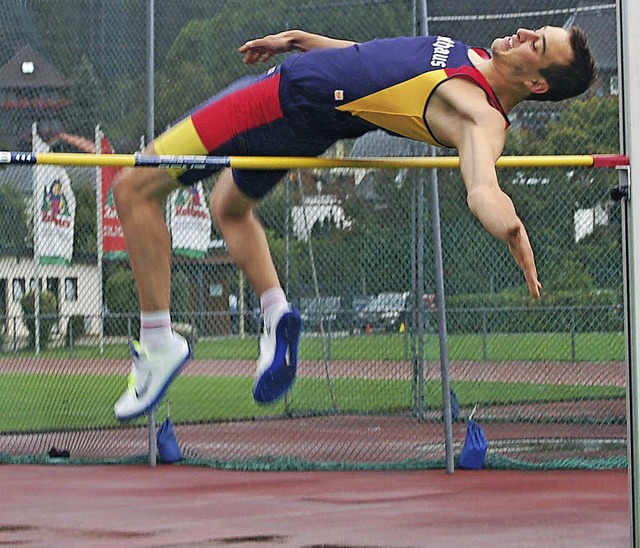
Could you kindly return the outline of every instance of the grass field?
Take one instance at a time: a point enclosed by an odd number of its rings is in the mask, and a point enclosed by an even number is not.
[[[124,376],[105,375],[0,373],[0,432],[28,432],[48,430],[114,427],[118,424],[112,413],[113,404],[124,388]],[[284,411],[284,403],[266,407],[255,404],[251,396],[252,377],[219,377],[185,376],[178,378],[170,388],[171,414],[173,422],[217,421],[281,415]],[[409,380],[351,379],[335,379],[332,384],[333,397],[328,383],[323,379],[300,378],[296,382],[292,395],[291,412],[335,412],[333,405],[334,398],[339,411],[377,414],[409,411],[412,407],[412,386]],[[454,384],[460,405],[560,401],[624,397],[624,388],[609,386],[575,386],[521,383],[469,382],[458,381]],[[441,407],[441,389],[438,381],[427,381],[425,385],[425,399],[427,407],[433,409]]]
[[[449,359],[455,360],[526,361],[574,361],[622,361],[626,358],[623,333],[580,333],[573,336],[568,333],[540,334],[536,333],[520,334],[464,335],[450,335],[448,339]],[[410,340],[408,336],[397,333],[376,333],[367,335],[331,336],[324,340],[316,336],[304,336],[300,349],[301,359],[316,360],[327,358],[338,360],[381,360],[400,361],[410,359]],[[255,359],[258,353],[257,334],[242,339],[236,336],[198,341],[194,350],[196,359]],[[439,342],[437,336],[431,335],[424,338],[426,360],[439,360]],[[73,348],[72,355],[76,358],[90,358],[101,357],[97,346],[78,346]],[[125,359],[128,355],[127,344],[106,345],[103,356]],[[41,359],[67,357],[70,353],[68,347],[44,350],[40,355]],[[28,356],[33,352],[21,351],[17,355]],[[11,349],[5,348],[5,354]]]
[[[112,411],[113,404],[125,386],[125,375],[21,373],[0,373],[0,432],[11,432],[117,426]],[[622,333],[594,333],[586,334],[545,334],[463,335],[449,336],[449,355],[451,360],[530,361],[573,361],[603,362],[624,360],[624,339]],[[189,375],[178,378],[171,388],[172,418],[176,421],[211,421],[281,415],[285,411],[282,403],[267,407],[258,406],[251,398],[252,377],[210,377]],[[334,411],[334,401],[338,410],[362,413],[387,413],[412,409],[412,381],[395,379],[333,379],[331,390],[324,379],[301,378],[296,381],[290,411]],[[484,382],[455,382],[454,386],[461,405],[553,401],[624,397],[624,389],[611,386],[560,386],[545,384]],[[310,334],[301,343],[301,360],[373,360],[405,361],[411,359],[410,338],[398,333],[375,334],[322,338]],[[242,339],[235,337],[199,341],[195,346],[196,359],[253,360],[258,355],[257,335]],[[73,348],[73,357],[80,360],[102,357],[127,359],[127,344],[106,345],[104,354],[100,355],[96,347],[82,346]],[[428,380],[425,385],[425,401],[429,408],[441,407],[440,383]],[[425,337],[425,360],[439,360],[439,343],[436,336]],[[45,362],[69,356],[69,348],[45,350],[37,357]],[[19,351],[18,357],[34,356],[30,351]]]

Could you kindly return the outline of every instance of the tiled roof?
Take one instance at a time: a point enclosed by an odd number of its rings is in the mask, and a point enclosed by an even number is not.
[[[66,87],[68,84],[66,80],[50,62],[42,55],[31,47],[27,45],[22,47],[4,66],[0,67],[0,89],[54,88],[59,88]]]

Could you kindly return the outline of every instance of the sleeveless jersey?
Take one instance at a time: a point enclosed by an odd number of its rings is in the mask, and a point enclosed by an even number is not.
[[[263,74],[244,78],[212,97],[154,140],[157,154],[187,154],[282,156],[318,156],[339,139],[358,137],[375,129],[444,147],[435,137],[428,126],[425,115],[431,97],[439,85],[451,78],[460,77],[470,80],[484,90],[490,105],[506,116],[489,84],[468,58],[469,46],[449,38],[437,36],[374,40],[347,48],[315,50],[286,58],[283,64]],[[279,170],[242,170],[233,168],[235,184],[249,197],[259,199],[268,193],[286,172]],[[186,185],[211,175],[215,169],[172,169],[168,172]]]
[[[495,94],[482,74],[473,66],[468,56],[470,47],[459,41],[443,36],[423,36],[379,39],[345,48],[312,50],[303,54],[288,57],[281,66],[280,103],[285,117],[298,117],[307,124],[315,121],[313,131],[330,131],[335,138],[355,137],[377,127],[390,133],[445,147],[434,137],[425,119],[429,99],[439,85],[451,78],[462,77],[475,83],[485,91],[489,104],[503,115],[507,126],[509,121]],[[487,51],[474,50],[488,58]],[[324,114],[324,119],[313,114]]]

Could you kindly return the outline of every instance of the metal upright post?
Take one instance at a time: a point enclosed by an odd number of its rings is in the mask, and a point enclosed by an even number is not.
[[[446,321],[443,266],[438,185],[438,177],[436,169],[431,169],[430,185],[431,189],[432,233],[434,248],[434,259],[438,317],[440,349],[441,377],[443,404],[443,417],[445,436],[445,451],[447,472],[453,474],[454,468],[452,422],[449,369],[447,339],[447,326]],[[428,16],[426,0],[421,0],[419,6],[419,22],[422,35],[428,35]],[[435,156],[435,149],[429,146],[429,156]]]
[[[154,94],[154,55],[155,43],[154,34],[154,0],[147,0],[147,8],[146,12],[147,18],[147,116],[147,142],[153,141],[155,135],[154,120],[155,109]],[[150,410],[148,423],[149,445],[149,465],[155,468],[157,461],[156,418],[156,408],[155,406]]]
[[[628,374],[627,393],[628,464],[630,508],[630,538],[632,547],[640,546],[640,429],[640,402],[638,396],[640,388],[640,369],[638,361],[640,356],[640,282],[640,214],[637,191],[634,196],[632,176],[640,171],[640,132],[635,121],[640,118],[640,52],[636,46],[634,34],[640,26],[640,6],[637,0],[621,0],[618,4],[618,32],[619,72],[622,94],[620,104],[621,151],[629,157],[628,170],[621,169],[619,190],[624,197],[623,206],[624,285]]]

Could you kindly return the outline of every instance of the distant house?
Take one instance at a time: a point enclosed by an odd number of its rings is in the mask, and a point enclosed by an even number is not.
[[[293,223],[292,229],[295,237],[300,240],[308,241],[311,235],[313,228],[316,224],[322,225],[326,222],[332,223],[339,228],[344,229],[348,229],[351,225],[351,220],[347,218],[339,199],[335,196],[331,195],[315,195],[313,196],[305,196],[301,206],[292,206],[291,216]]]
[[[31,124],[37,120],[40,135],[47,140],[63,130],[62,120],[65,109],[71,106],[70,85],[60,72],[40,53],[28,45],[20,48],[0,69],[0,144],[4,148],[14,150],[31,149]]]
[[[102,312],[100,299],[95,297],[100,295],[100,278],[95,264],[75,263],[71,265],[40,265],[38,275],[41,288],[54,294],[56,298],[58,320],[54,328],[55,333],[66,334],[72,316],[82,316],[84,323],[84,332],[88,335],[98,335],[102,328]],[[8,256],[0,256],[0,337],[4,337],[6,348],[16,344],[19,348],[28,332],[22,320],[22,308],[20,304],[21,296],[35,288],[34,275],[35,271],[32,256]]]

